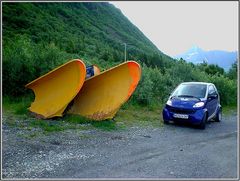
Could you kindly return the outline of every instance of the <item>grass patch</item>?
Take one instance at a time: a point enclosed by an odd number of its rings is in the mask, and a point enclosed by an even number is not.
[[[145,107],[142,106],[128,105],[128,109],[120,109],[120,110],[117,114],[116,118],[117,122],[124,124],[126,126],[150,126],[159,127],[163,126],[162,113],[162,106],[160,105],[147,106]]]
[[[115,130],[124,129],[124,126],[120,124],[118,124],[112,120],[98,121],[94,121],[81,116],[75,115],[67,115],[62,118],[59,118],[55,120],[48,120],[34,119],[30,122],[29,126],[31,127],[40,128],[44,131],[44,133],[54,132],[61,131],[68,129],[80,129],[82,130],[95,128],[98,129],[105,131],[111,131]]]
[[[110,131],[117,130],[118,128],[117,124],[115,124],[117,123],[111,120],[106,120],[104,121],[94,121],[90,124],[94,127],[105,131]]]
[[[14,119],[8,118],[7,121],[8,126],[11,127],[16,127],[17,125],[16,121]]]
[[[24,115],[28,114],[28,109],[26,108],[30,107],[31,101],[34,99],[30,96],[26,97],[28,96],[14,98],[6,96],[4,96],[3,99],[3,109],[6,111],[12,112],[17,115]]]
[[[88,119],[84,117],[77,115],[66,115],[63,117],[54,119],[46,120],[37,119],[32,117],[28,112],[28,108],[33,100],[33,97],[19,97],[15,98],[3,96],[4,121],[11,127],[16,127],[30,131],[34,128],[40,128],[44,134],[55,132],[63,131],[69,129],[76,129],[83,130],[98,129],[104,131],[112,131],[123,130],[129,127],[136,126],[140,126],[147,127],[145,126],[161,127],[163,126],[162,113],[162,109],[163,105],[159,104],[155,104],[148,106],[143,106],[129,102],[123,105],[116,115],[115,120],[96,121]],[[223,106],[223,114],[226,115],[231,114],[237,112],[237,106]],[[38,132],[36,133],[31,133],[28,138],[32,138],[39,134]]]
[[[237,113],[237,106],[235,105],[231,105],[233,106],[222,106],[222,111],[224,115],[228,115],[233,113]]]
[[[39,127],[45,132],[63,131],[64,129],[64,124],[63,126],[62,122],[58,122],[50,120],[51,121],[45,120],[34,120],[30,122],[30,126],[33,127]]]
[[[89,124],[93,121],[89,119],[78,115],[65,115],[67,116],[63,116],[65,117],[61,119],[64,120],[70,123],[77,124]]]
[[[78,115],[66,115],[63,117],[54,119],[46,120],[37,119],[32,117],[28,112],[28,108],[33,100],[33,97],[21,97],[16,99],[9,97],[3,97],[3,104],[5,120],[9,126],[22,128],[30,131],[34,128],[39,128],[44,132],[42,133],[47,133],[63,131],[67,129],[79,129],[83,130],[90,129],[98,129],[104,131],[110,131],[123,130],[130,126],[150,126],[159,127],[163,126],[161,113],[162,109],[162,105],[143,106],[136,104],[128,103],[124,104],[118,112],[114,120],[94,121]],[[33,135],[29,137],[36,137]]]
[[[73,124],[77,124],[84,125],[86,124],[98,129],[100,129],[106,131],[110,131],[119,129],[123,129],[123,126],[118,125],[117,123],[112,120],[97,121],[93,120],[77,115],[66,115],[64,119],[66,121]]]
[[[22,134],[18,136],[23,137],[27,139],[32,139],[36,137],[42,135],[38,133],[33,133],[29,134],[26,134],[22,135]]]

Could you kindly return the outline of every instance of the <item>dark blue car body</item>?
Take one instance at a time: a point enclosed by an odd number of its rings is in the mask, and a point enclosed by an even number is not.
[[[187,82],[179,85],[173,92],[170,96],[162,112],[164,123],[168,123],[169,121],[180,122],[186,122],[197,125],[204,129],[206,122],[213,118],[217,121],[221,121],[221,112],[220,97],[216,88],[214,84],[210,83],[198,82]],[[202,96],[187,95],[178,95],[177,92],[180,86],[185,87],[193,87],[197,90],[195,92],[199,92],[202,91]],[[185,93],[188,93],[188,90],[185,88]]]

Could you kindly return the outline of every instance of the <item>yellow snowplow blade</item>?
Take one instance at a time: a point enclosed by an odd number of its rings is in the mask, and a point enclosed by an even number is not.
[[[94,75],[96,75],[100,74],[100,69],[97,65],[93,65],[94,71]]]
[[[74,99],[72,107],[69,109],[68,113],[73,114],[78,114],[94,120],[101,120],[113,118],[116,113],[122,104],[127,101],[134,91],[140,79],[141,73],[141,69],[139,64],[134,61],[128,61],[110,69],[102,72],[98,75],[91,77],[84,82],[83,86],[80,91]]]
[[[44,119],[58,116],[62,116],[62,114],[67,106],[73,99],[77,95],[83,84],[85,79],[86,72],[86,68],[84,63],[80,60],[76,59],[68,62],[55,69],[44,75],[36,79],[25,86],[26,87],[33,90],[35,94],[35,100],[31,105],[29,109],[32,112],[37,116]]]

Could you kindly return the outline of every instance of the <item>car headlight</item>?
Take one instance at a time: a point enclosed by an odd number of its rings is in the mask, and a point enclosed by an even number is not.
[[[172,106],[172,101],[170,100],[168,100],[166,104],[170,106]]]
[[[204,106],[204,102],[199,102],[194,105],[192,106],[195,108],[203,107]]]

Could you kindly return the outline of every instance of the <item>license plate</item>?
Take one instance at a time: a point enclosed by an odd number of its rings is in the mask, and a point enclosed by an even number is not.
[[[187,119],[189,118],[189,116],[185,114],[173,114],[173,116],[174,118]]]

